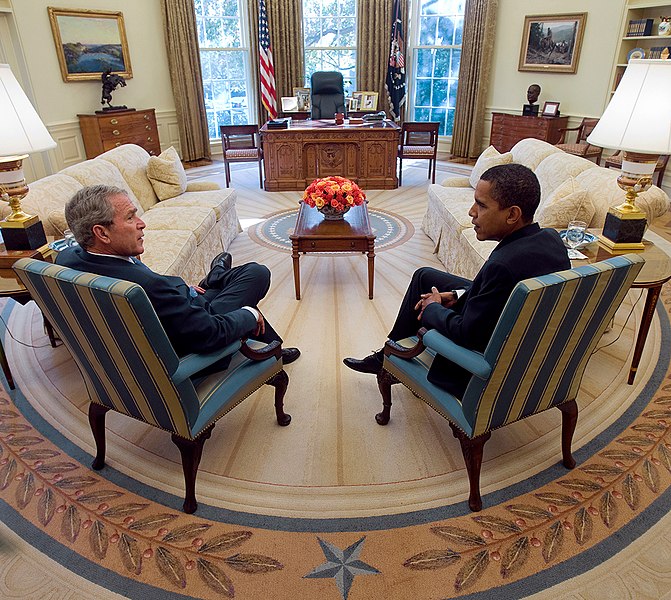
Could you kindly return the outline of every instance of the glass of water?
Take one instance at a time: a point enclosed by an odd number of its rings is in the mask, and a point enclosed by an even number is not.
[[[567,228],[565,238],[567,244],[571,249],[575,249],[584,241],[587,224],[582,221],[570,221]]]

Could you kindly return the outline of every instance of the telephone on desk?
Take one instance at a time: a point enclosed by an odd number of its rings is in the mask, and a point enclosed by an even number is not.
[[[364,115],[362,118],[364,123],[371,123],[384,121],[386,118],[386,114],[383,110],[377,113]]]

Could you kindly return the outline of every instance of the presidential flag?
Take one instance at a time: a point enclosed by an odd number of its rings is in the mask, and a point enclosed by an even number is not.
[[[269,34],[265,0],[259,0],[259,35],[260,57],[260,83],[262,104],[264,105],[268,112],[270,120],[277,118],[277,96],[275,83],[274,66]]]
[[[387,91],[390,107],[390,111],[393,117],[397,120],[400,118],[402,105],[406,102],[405,63],[403,52],[404,41],[403,38],[403,25],[400,10],[400,0],[394,0],[393,18],[391,32],[391,40],[390,53],[385,86]]]

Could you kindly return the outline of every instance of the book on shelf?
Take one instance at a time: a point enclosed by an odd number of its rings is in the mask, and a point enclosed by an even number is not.
[[[634,19],[630,20],[627,28],[626,37],[632,37],[649,36],[652,34],[652,30],[654,21],[651,17],[646,19]]]

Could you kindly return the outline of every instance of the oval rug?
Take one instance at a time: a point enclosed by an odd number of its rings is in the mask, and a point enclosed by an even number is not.
[[[261,245],[280,251],[291,252],[291,241],[289,237],[293,231],[297,220],[298,208],[273,213],[263,221],[249,227],[247,231],[250,239]],[[398,214],[378,209],[369,209],[369,217],[372,230],[376,236],[375,245],[375,252],[388,250],[404,243],[414,235],[415,228],[410,221]]]

